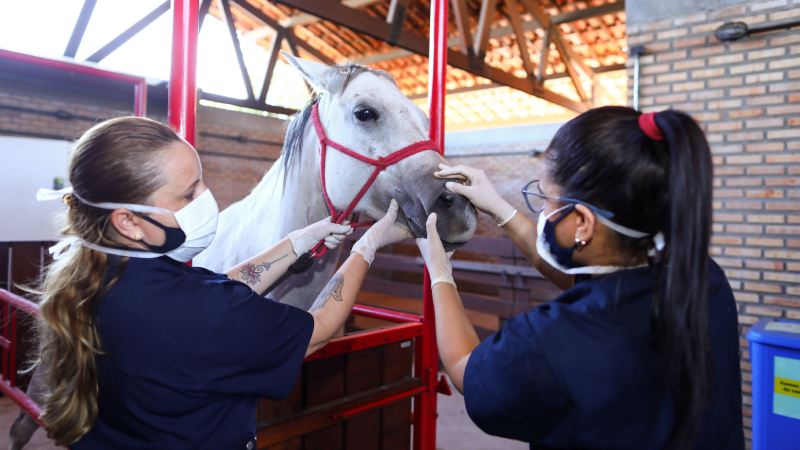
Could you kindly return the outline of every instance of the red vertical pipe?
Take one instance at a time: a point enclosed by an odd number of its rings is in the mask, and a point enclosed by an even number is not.
[[[195,0],[174,0],[172,5],[173,13],[173,35],[171,73],[169,85],[168,122],[193,146],[195,142],[196,88],[196,70],[199,2]]]
[[[134,90],[134,115],[142,117],[146,115],[147,93],[147,86],[146,81],[142,80],[134,85],[135,92]]]
[[[437,398],[436,386],[438,375],[438,349],[436,344],[434,307],[429,273],[426,267],[424,274],[423,321],[427,327],[420,350],[418,346],[415,367],[416,374],[427,384],[428,390],[415,398],[414,411],[414,450],[435,450],[436,438]],[[430,126],[429,135],[430,139],[437,143],[443,155],[444,148],[445,80],[447,65],[448,0],[431,0],[431,17],[429,45],[429,81],[428,85]]]

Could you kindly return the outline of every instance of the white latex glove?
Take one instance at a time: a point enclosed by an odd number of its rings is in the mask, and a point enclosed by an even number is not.
[[[431,280],[431,286],[441,282],[449,283],[455,287],[456,285],[452,276],[452,266],[450,262],[451,252],[445,252],[444,248],[436,228],[437,217],[436,213],[431,213],[426,221],[427,235],[427,239],[417,238],[416,242],[425,261]]]
[[[408,239],[415,237],[409,230],[399,226],[396,222],[397,215],[399,208],[398,203],[393,199],[385,216],[373,225],[369,229],[356,243],[351,251],[362,255],[367,263],[371,265],[374,259],[374,255],[379,248]]]
[[[324,245],[330,249],[334,249],[344,241],[347,235],[353,233],[353,228],[348,225],[349,221],[342,224],[331,223],[331,216],[316,223],[310,225],[300,230],[297,230],[289,234],[288,237],[292,243],[293,249],[298,257],[309,251],[319,242],[324,240]]]
[[[466,184],[455,182],[449,182],[444,186],[452,192],[464,196],[479,210],[491,216],[497,222],[499,226],[503,226],[515,216],[517,210],[503,199],[493,186],[483,170],[461,165],[453,167],[443,164],[439,164],[440,171],[433,174],[438,178],[453,178],[465,180]]]

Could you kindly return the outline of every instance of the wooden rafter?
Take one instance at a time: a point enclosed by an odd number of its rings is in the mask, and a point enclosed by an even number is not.
[[[85,0],[64,53],[65,57],[75,58],[92,15],[97,2],[97,0]]]
[[[491,25],[493,21],[496,7],[496,0],[483,0],[480,13],[478,28],[475,40],[474,49],[474,53],[481,62],[485,59],[486,50],[491,29]]]
[[[542,47],[540,55],[540,61],[538,66],[537,81],[540,84],[542,84],[546,75],[546,71],[549,64],[549,55],[551,44],[551,31],[548,27],[545,31],[542,41]]]
[[[171,0],[167,0],[134,24],[86,59],[86,61],[98,63],[116,50],[137,34],[156,20],[165,13],[171,9]]]
[[[593,72],[582,64],[582,60],[579,60],[570,46],[564,45],[560,31],[557,25],[553,25],[550,20],[550,16],[543,11],[535,1],[531,0],[521,0],[524,6],[528,9],[535,19],[544,28],[550,31],[550,37],[565,64],[566,69],[579,96],[582,102],[588,102],[588,96],[582,84],[578,71],[580,71],[591,80]]]
[[[519,12],[519,8],[516,0],[505,0],[510,21],[514,29],[520,54],[527,77],[533,78],[534,74],[534,68],[530,52],[528,48],[526,36],[525,37]]]
[[[579,20],[591,17],[598,17],[603,15],[612,14],[624,11],[624,1],[621,1],[600,6],[587,8],[580,11]],[[414,53],[407,50],[398,49],[394,49],[384,52],[357,59],[355,61],[362,64],[374,64],[378,62],[391,60],[412,55]],[[512,25],[492,28],[490,23],[487,31],[489,35],[488,39],[495,39],[513,35],[515,34]],[[559,24],[566,23],[573,16],[574,11],[553,16],[549,19],[551,24]],[[543,28],[537,20],[522,22],[524,32],[534,31]],[[448,39],[448,46],[452,47],[461,46],[461,41],[459,35]],[[479,22],[478,32],[473,35],[476,50],[482,30]],[[482,5],[482,12],[485,4],[485,1]],[[493,18],[494,12],[491,13]]]
[[[275,0],[276,2],[308,13],[349,28],[354,31],[369,35],[376,39],[385,40],[390,31],[389,26],[384,20],[373,17],[363,12],[343,6],[335,0]],[[450,65],[476,75],[533,95],[575,111],[582,112],[589,108],[583,103],[574,101],[566,97],[543,88],[531,80],[521,79],[512,74],[485,66],[479,67],[470,63],[469,58],[459,52],[449,50],[447,57]],[[420,55],[427,56],[429,50],[428,39],[409,30],[403,29],[400,34],[397,45]]]
[[[467,9],[466,0],[451,0],[455,21],[457,25],[458,32],[459,46],[462,53],[468,56],[473,55],[473,48],[472,35],[469,24],[469,14]]]
[[[232,42],[239,67],[246,91],[248,100],[253,101],[255,100],[252,84],[245,64],[241,48],[229,2],[229,0],[218,0],[220,6],[223,12],[223,17],[229,31],[230,38]]]
[[[277,61],[281,47],[286,31],[282,29],[275,34],[270,45],[269,54],[269,58],[266,69],[263,84],[259,98],[259,103],[266,103],[267,96],[274,71],[275,65]]]

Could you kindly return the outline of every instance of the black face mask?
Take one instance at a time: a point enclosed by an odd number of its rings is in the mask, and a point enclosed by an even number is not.
[[[164,244],[159,246],[154,246],[149,244],[142,240],[141,242],[152,252],[163,254],[173,251],[182,245],[186,241],[186,236],[183,230],[178,227],[167,227],[151,218],[145,215],[139,215],[144,219],[164,230],[166,238]]]
[[[572,258],[574,251],[578,246],[578,243],[568,249],[559,245],[556,239],[555,232],[555,226],[575,208],[574,204],[564,210],[560,216],[553,222],[548,221],[545,223],[543,233],[545,241],[549,247],[550,252],[557,263],[566,268],[570,268],[581,267]]]

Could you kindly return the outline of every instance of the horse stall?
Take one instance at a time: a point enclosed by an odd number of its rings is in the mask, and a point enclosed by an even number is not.
[[[383,301],[355,305],[344,335],[307,358],[292,393],[284,401],[259,401],[257,448],[286,450],[313,449],[393,449],[436,450],[437,394],[450,394],[446,379],[439,376],[433,303],[429,275],[419,257],[403,253],[378,253],[362,292],[391,293],[406,300],[407,310]],[[430,0],[429,38],[402,26],[409,0],[392,0],[389,16],[380,19],[333,0],[281,0],[275,2],[399,47],[401,51],[428,56],[429,136],[443,154],[444,145],[444,100],[448,58],[453,66],[478,77],[519,90],[576,111],[587,109],[584,92],[570,63],[562,74],[573,79],[582,101],[575,101],[542,87],[548,52],[542,52],[538,79],[532,69],[532,60],[524,58],[527,80],[484,63],[497,1],[481,1],[478,32],[473,39],[464,0]],[[479,256],[475,261],[453,260],[454,277],[488,285],[491,291],[466,292],[461,296],[468,310],[494,318],[494,325],[476,327],[481,338],[488,336],[508,319],[554,297],[552,287],[526,263],[510,241],[475,239],[463,251]],[[0,390],[38,421],[42,409],[24,393],[26,379],[17,375],[33,348],[28,329],[39,312],[37,305],[23,298],[15,286],[31,282],[47,262],[47,249],[53,242],[41,241],[0,243],[0,287],[0,332],[0,359],[3,363]],[[173,15],[172,64],[168,93],[168,121],[190,144],[195,145],[197,103],[196,66],[199,23],[209,10],[211,0],[174,0],[161,5]],[[147,86],[144,79],[107,71],[95,66],[36,57],[0,50],[0,58],[134,85],[134,114],[145,115]],[[247,0],[218,0],[215,4],[224,11],[232,38],[237,39],[230,8],[234,4],[242,15],[271,28],[290,45],[296,57],[298,47],[325,63],[331,60]],[[266,104],[266,90],[255,100],[249,80],[248,100],[228,99],[204,93],[205,100],[286,115],[295,111]],[[552,24],[538,6],[527,0],[522,2],[548,34],[553,31],[558,51],[568,60]],[[448,49],[448,5],[452,1],[461,50]],[[509,11],[513,34],[523,35],[516,1]],[[139,23],[119,36],[128,39],[142,28]],[[280,41],[270,49],[272,69],[280,47]],[[247,79],[240,48],[235,44],[239,66]],[[575,17],[562,13],[563,22]],[[266,72],[265,88],[272,75]],[[390,275],[375,277],[376,272]]]

